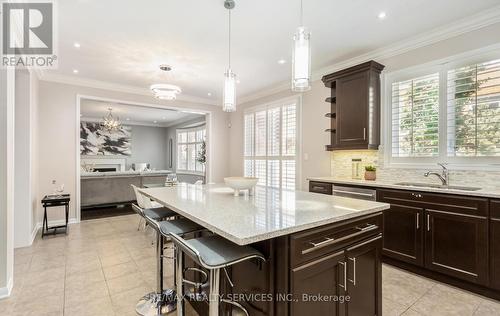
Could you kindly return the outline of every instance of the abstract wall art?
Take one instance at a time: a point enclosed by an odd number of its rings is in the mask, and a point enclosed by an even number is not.
[[[80,124],[80,147],[81,155],[90,156],[104,155],[105,156],[131,156],[131,128],[127,126],[123,126],[115,131],[109,131],[103,128],[100,123],[92,122],[86,122],[82,121]]]

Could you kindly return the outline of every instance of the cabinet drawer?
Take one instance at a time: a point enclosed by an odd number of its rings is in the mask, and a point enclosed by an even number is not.
[[[492,219],[495,219],[500,220],[500,200],[491,200],[490,205],[490,215]]]
[[[377,192],[377,200],[383,202],[395,204],[405,205],[422,208],[438,209],[444,211],[468,215],[481,216],[485,217],[488,216],[488,199],[484,198],[467,197],[449,194],[440,194],[416,191],[380,189]]]
[[[310,192],[319,193],[325,194],[332,195],[332,184],[323,182],[310,181],[309,184],[309,190]]]
[[[374,214],[356,220],[329,225],[322,228],[317,228],[291,235],[291,263],[293,267],[337,250],[351,245],[355,242],[379,233],[382,231],[382,213]]]

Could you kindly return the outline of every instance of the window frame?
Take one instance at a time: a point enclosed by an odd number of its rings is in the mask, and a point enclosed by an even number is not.
[[[448,136],[447,135],[447,88],[448,71],[454,69],[466,66],[485,62],[496,59],[500,59],[500,45],[493,45],[493,46],[471,51],[465,53],[434,61],[420,65],[382,74],[381,83],[382,81],[382,133],[383,137],[381,146],[383,151],[384,159],[384,167],[391,168],[410,168],[415,169],[426,168],[435,168],[437,162],[441,162],[448,163],[450,169],[462,170],[500,170],[500,157],[456,157],[448,156],[447,147]],[[435,157],[392,157],[392,84],[396,82],[404,81],[431,74],[433,73],[439,73],[439,119],[438,123],[439,133],[439,154]]]
[[[293,96],[271,101],[266,103],[246,108],[243,112],[243,143],[242,158],[243,173],[245,168],[245,160],[252,160],[255,162],[257,160],[266,160],[266,182],[267,184],[268,168],[267,160],[291,160],[295,161],[295,190],[302,190],[301,158],[302,152],[302,141],[301,137],[302,133],[302,95],[295,95]],[[265,145],[266,155],[262,156],[256,156],[255,153],[256,140],[255,133],[255,115],[257,112],[264,111],[279,107],[280,109],[280,145],[280,156],[267,156],[268,148],[268,137],[267,133],[268,121],[268,117],[266,112],[266,147]],[[283,118],[282,116],[283,112],[282,107],[288,103],[295,103],[296,109],[296,134],[295,155],[290,157],[294,157],[294,159],[286,159],[287,156],[282,156],[282,145],[283,141],[282,136]],[[245,116],[248,114],[254,114],[254,125],[253,130],[254,134],[253,139],[253,156],[245,156]],[[280,176],[280,190],[281,186],[281,173]]]
[[[204,137],[205,144],[207,143],[206,139],[207,135],[207,130],[205,124],[197,126],[186,128],[180,128],[176,129],[176,173],[187,174],[200,175],[204,175],[206,170],[206,163],[202,171],[191,170],[188,168],[189,164],[189,155],[186,156],[186,169],[179,169],[179,158],[180,146],[185,145],[195,145],[195,152],[197,144],[202,144],[202,141],[196,141],[196,132],[205,130],[204,131],[205,136]],[[187,134],[190,132],[195,132],[195,142],[189,142]],[[179,134],[186,133],[186,142],[179,142]],[[194,164],[196,170],[196,160]]]

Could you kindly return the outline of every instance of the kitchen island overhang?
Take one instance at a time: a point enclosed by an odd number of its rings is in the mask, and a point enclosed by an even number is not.
[[[382,210],[389,208],[389,204],[331,196],[306,192],[281,190],[271,188],[257,187],[254,196],[243,195],[233,198],[233,191],[223,185],[197,185],[181,184],[176,187],[164,188],[140,189],[145,195],[215,233],[239,245],[251,245],[261,251],[267,258],[266,262],[250,261],[236,265],[228,271],[235,287],[231,287],[223,275],[221,282],[224,296],[229,295],[242,298],[241,303],[249,309],[251,315],[364,315],[381,315],[381,282]],[[207,304],[191,301],[192,306],[200,313],[204,314]],[[186,266],[196,266],[191,260],[186,260]],[[337,298],[323,300],[322,297]]]

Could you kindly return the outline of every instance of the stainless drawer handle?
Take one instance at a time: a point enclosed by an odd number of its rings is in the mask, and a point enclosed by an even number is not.
[[[356,258],[349,258],[351,257],[347,258],[353,262],[353,279],[347,279],[352,283],[353,283],[354,287],[356,284]]]
[[[304,255],[314,251],[322,248],[326,246],[333,245],[337,243],[357,236],[369,231],[378,229],[378,225],[370,224],[370,225],[363,227],[358,226],[354,228],[359,231],[355,232],[346,236],[340,237],[336,239],[327,237],[322,241],[317,243],[311,242],[309,242],[313,247],[308,248],[301,251],[301,254]]]
[[[324,244],[328,243],[333,240],[333,239],[326,237],[324,238],[326,239],[320,242],[315,243],[313,242],[308,242],[314,247],[312,248],[316,247],[320,247]]]
[[[370,197],[374,197],[374,195],[375,194],[371,193],[372,194],[368,193],[354,192],[341,190],[333,189],[332,191],[335,193],[341,193],[353,195],[357,195]]]
[[[347,269],[346,262],[344,262],[340,261],[339,264],[342,265],[343,269],[343,284],[340,284],[339,282],[339,287],[343,288],[346,292],[347,290]]]
[[[324,191],[327,189],[325,187],[317,186],[313,186],[312,189],[315,190],[320,190]]]

